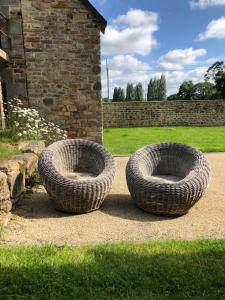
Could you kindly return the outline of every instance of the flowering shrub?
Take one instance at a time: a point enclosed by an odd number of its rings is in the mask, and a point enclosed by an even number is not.
[[[51,122],[47,122],[44,118],[40,116],[39,112],[35,109],[23,107],[22,101],[19,99],[14,99],[10,101],[9,100],[7,117],[6,119],[7,123],[7,127],[11,129],[13,136],[19,139],[23,139],[28,140],[26,139],[45,140],[48,144],[58,140],[67,139],[67,131],[61,130],[58,126]]]

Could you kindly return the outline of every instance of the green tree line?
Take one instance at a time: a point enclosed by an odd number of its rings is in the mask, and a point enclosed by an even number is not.
[[[200,82],[195,84],[191,81],[186,81],[182,83],[177,94],[170,95],[167,100],[208,100],[221,99],[225,99],[225,63],[222,61],[216,61],[213,65],[209,67],[205,75],[204,82]]]
[[[143,86],[141,82],[136,85],[131,84],[133,83],[127,83],[126,94],[124,89],[120,87],[115,87],[114,89],[113,98],[113,102],[126,101],[145,101],[143,100],[152,101],[157,101],[166,100],[167,98],[167,88],[166,79],[164,75],[162,75],[161,78],[157,79],[157,78],[150,79],[148,86],[147,93],[147,99],[145,99],[144,94]]]
[[[225,99],[225,65],[224,61],[217,61],[209,67],[206,73],[203,81],[195,84],[192,80],[185,81],[180,85],[178,93],[171,95],[167,98],[167,84],[165,76],[163,75],[159,78],[151,78],[148,85],[147,90],[147,94],[145,98],[144,93],[143,87],[141,82],[136,85],[131,84],[133,83],[128,83],[127,86],[126,91],[120,87],[115,87],[112,101],[116,102],[123,101],[145,101],[143,100],[152,101],[175,100],[204,100]]]

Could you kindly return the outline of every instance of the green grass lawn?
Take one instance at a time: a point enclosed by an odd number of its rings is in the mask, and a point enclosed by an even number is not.
[[[122,128],[104,129],[104,143],[107,149],[114,154],[131,154],[144,146],[149,144],[169,141],[174,142],[179,142],[187,144],[196,147],[205,152],[214,152],[225,151],[225,127],[159,127],[137,128]]]
[[[225,291],[225,240],[219,241],[169,242],[160,242],[140,244],[128,244],[106,245],[83,247],[78,248],[49,246],[24,248],[0,248],[0,299],[53,299],[67,299],[71,300],[76,299],[105,300],[118,299],[142,299],[161,299],[224,299]]]
[[[10,145],[3,143],[0,142],[0,161],[8,158],[11,156],[18,154],[22,153],[16,148]]]

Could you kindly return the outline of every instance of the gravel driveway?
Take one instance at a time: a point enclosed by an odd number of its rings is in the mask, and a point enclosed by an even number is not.
[[[4,239],[1,244],[14,245],[41,244],[46,242],[61,245],[65,244],[72,245],[78,245],[92,243],[112,242],[123,241],[136,241],[174,239],[223,238],[225,237],[225,154],[221,153],[213,154],[206,154],[212,166],[213,178],[206,194],[200,201],[187,215],[177,218],[170,218],[151,215],[142,211],[135,206],[128,192],[125,179],[125,167],[129,157],[116,157],[117,169],[117,173],[116,180],[109,196],[108,196],[100,210],[88,214],[80,215],[71,215],[58,212],[54,210],[43,187],[39,187],[31,194],[25,194],[13,212],[13,218],[5,232]]]

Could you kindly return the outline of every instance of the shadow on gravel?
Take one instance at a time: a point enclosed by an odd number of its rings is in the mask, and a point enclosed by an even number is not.
[[[170,217],[162,216],[150,214],[142,210],[136,206],[132,199],[130,195],[120,194],[110,194],[105,200],[100,209],[100,210],[106,214],[124,219],[125,219],[142,222],[151,222],[163,221],[173,219]]]
[[[13,214],[17,215],[24,218],[33,219],[60,218],[64,218],[73,216],[77,215],[72,213],[65,213],[55,210],[55,209],[47,193],[42,190],[31,193],[26,193],[22,196],[21,200],[17,203],[13,209]],[[147,222],[153,222],[169,220],[171,219],[171,217],[159,216],[150,214],[138,208],[134,203],[130,195],[120,194],[111,194],[106,198],[101,207],[99,211],[105,214],[112,216],[118,217],[122,219],[127,219],[132,221]],[[89,213],[94,214],[95,212]]]

